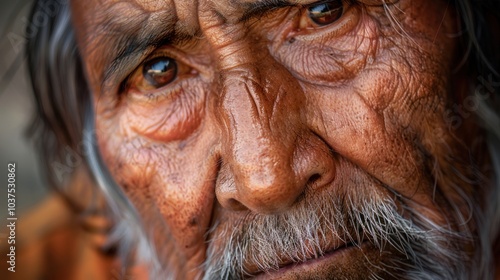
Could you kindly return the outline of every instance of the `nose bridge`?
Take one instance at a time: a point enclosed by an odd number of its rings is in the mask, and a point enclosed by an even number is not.
[[[229,142],[241,149],[235,150],[235,155],[239,160],[257,158],[266,162],[274,162],[287,163],[291,159],[287,152],[291,153],[293,137],[288,137],[290,141],[284,141],[284,135],[293,135],[294,121],[300,116],[296,104],[292,99],[297,99],[296,95],[287,87],[290,80],[288,71],[276,62],[265,47],[252,40],[253,36],[249,36],[244,29],[237,26],[231,29],[220,32],[218,37],[212,39],[211,43],[215,51],[218,76],[221,90],[219,94],[221,112],[225,120],[227,129],[226,131]],[[252,147],[253,153],[244,156],[244,150],[241,145],[248,148]]]
[[[222,205],[234,205],[235,200],[240,205],[255,212],[270,213],[284,210],[295,202],[303,191],[308,176],[297,176],[294,164],[294,155],[297,139],[305,122],[301,121],[300,102],[302,95],[300,87],[288,71],[271,56],[265,43],[265,38],[260,39],[241,25],[226,25],[219,23],[203,26],[206,38],[210,44],[215,63],[218,84],[216,112],[223,132],[221,136],[221,156],[224,168],[224,173],[228,175],[232,184],[227,184],[223,187],[217,188],[217,196]]]
[[[294,172],[293,160],[296,138],[300,129],[300,113],[296,104],[297,93],[286,86],[290,74],[273,60],[265,51],[258,52],[254,47],[239,40],[237,50],[228,44],[220,49],[218,64],[219,79],[221,87],[220,98],[220,114],[224,124],[223,146],[223,160],[227,161],[235,183],[235,188],[234,198],[247,208],[260,212],[270,212],[285,208],[293,203],[302,191],[302,182],[298,182]]]
[[[278,117],[275,110],[281,110],[281,106],[275,103],[280,101],[275,97],[280,93],[270,92],[272,85],[265,86],[261,84],[266,82],[248,65],[244,69],[234,68],[224,74],[223,81],[221,112],[226,122],[226,139],[235,161],[242,165],[248,165],[245,169],[256,169],[258,163],[262,170],[257,173],[262,173],[267,170],[289,166],[293,152],[291,143],[286,143],[294,139],[285,140],[284,137],[291,133],[281,130],[286,120]],[[290,112],[289,124],[293,124],[291,116],[294,112]],[[271,179],[271,176],[264,176]]]
[[[295,196],[288,196],[285,192],[291,192],[291,186],[295,187],[293,165],[294,133],[281,129],[285,124],[286,120],[275,115],[275,110],[281,110],[276,97],[279,93],[269,91],[276,88],[272,85],[261,85],[268,82],[253,69],[249,63],[244,69],[234,68],[224,73],[222,80],[223,85],[221,111],[222,117],[225,122],[226,129],[223,138],[224,159],[228,162],[235,179],[236,191],[235,197],[248,208],[257,209],[269,208],[269,201],[281,200],[282,205],[292,204]],[[287,127],[292,128],[292,118]]]

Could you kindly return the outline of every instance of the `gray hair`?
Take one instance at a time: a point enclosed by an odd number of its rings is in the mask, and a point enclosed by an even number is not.
[[[70,19],[71,15],[67,0],[36,0],[31,13],[32,19],[46,6],[56,7],[54,15],[48,18],[48,24],[29,32],[34,33],[28,41],[26,49],[32,85],[37,104],[37,115],[33,122],[32,133],[37,140],[49,183],[58,192],[69,197],[70,185],[54,173],[54,163],[63,162],[67,155],[67,148],[77,150],[83,147],[86,158],[84,165],[93,176],[96,186],[94,195],[104,197],[107,202],[106,209],[97,209],[110,217],[115,223],[112,236],[124,261],[130,261],[137,249],[141,258],[153,265],[152,270],[160,270],[160,264],[154,247],[149,241],[147,229],[134,207],[113,180],[102,161],[95,143],[94,117],[91,107],[91,95],[88,87]],[[488,148],[494,168],[492,182],[493,186],[486,188],[486,195],[473,203],[487,205],[482,209],[478,206],[472,207],[472,215],[479,227],[473,266],[475,270],[458,276],[471,279],[492,279],[495,271],[493,245],[498,239],[500,231],[500,141],[500,107],[498,94],[494,84],[486,84],[491,93],[486,98],[476,92],[476,80],[471,80],[471,96],[478,104],[476,112],[487,135]],[[486,80],[499,76],[500,58],[497,52],[500,46],[494,35],[495,30],[491,22],[500,23],[500,0],[456,0],[452,1],[461,16],[462,32],[460,36],[465,55],[460,67],[466,70],[470,77],[479,77]],[[395,223],[397,215],[388,201],[381,204],[368,204],[375,208],[385,206],[382,212],[388,224],[394,224],[393,231],[404,229],[415,236],[407,237],[421,240],[416,237],[429,225],[421,225],[424,229],[410,226],[403,221]],[[445,278],[452,276],[436,272],[433,276],[440,275]],[[228,272],[229,277],[238,277]],[[422,273],[414,277],[424,277]]]

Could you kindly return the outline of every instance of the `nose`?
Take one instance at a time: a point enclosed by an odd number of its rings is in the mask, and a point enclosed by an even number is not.
[[[326,143],[308,129],[302,110],[305,100],[305,96],[299,84],[284,67],[271,58],[267,57],[257,63],[245,63],[221,71],[220,78],[222,90],[219,116],[223,132],[221,150],[222,163],[216,185],[216,197],[222,206],[231,210],[250,210],[257,213],[269,214],[285,211],[301,199],[308,187],[317,189],[333,181],[334,167],[334,159]]]

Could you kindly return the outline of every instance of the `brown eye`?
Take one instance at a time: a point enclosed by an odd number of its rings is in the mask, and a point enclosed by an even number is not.
[[[153,87],[158,88],[162,87],[168,84],[173,81],[176,77],[177,73],[177,64],[174,59],[167,57],[159,57],[151,60],[145,63],[143,69],[143,75],[146,81],[148,81]]]
[[[323,1],[313,4],[308,7],[308,15],[311,20],[315,23],[319,25],[327,25],[332,23],[338,20],[342,16],[344,9],[343,0],[330,0],[328,1]]]

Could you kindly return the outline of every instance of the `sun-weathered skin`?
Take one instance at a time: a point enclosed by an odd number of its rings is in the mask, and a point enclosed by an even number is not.
[[[472,131],[467,123],[457,130],[452,130],[443,115],[449,103],[461,100],[466,93],[460,84],[450,81],[462,80],[460,75],[452,72],[460,56],[455,39],[450,34],[457,34],[456,16],[444,1],[399,0],[389,16],[379,0],[359,1],[346,7],[340,19],[325,26],[315,26],[307,17],[304,6],[282,7],[242,20],[245,8],[256,1],[207,0],[193,1],[134,1],[89,0],[72,2],[73,21],[89,84],[93,92],[100,151],[113,176],[147,220],[148,214],[158,210],[161,218],[156,224],[166,223],[169,239],[157,235],[157,248],[169,247],[168,256],[172,271],[188,279],[203,275],[202,267],[208,246],[222,246],[227,240],[206,241],[208,228],[215,227],[210,236],[216,236],[224,225],[240,225],[248,214],[272,215],[289,211],[304,199],[311,203],[326,193],[341,196],[391,195],[386,187],[414,201],[418,211],[439,224],[449,220],[442,195],[447,193],[446,179],[437,178],[442,191],[434,194],[434,174],[429,174],[428,154],[445,169],[449,166],[448,156],[451,152],[458,158],[465,154],[460,139],[467,143]],[[157,46],[151,46],[129,59],[118,75],[112,75],[107,69],[113,62],[115,45],[126,33],[146,33],[152,30],[169,32],[174,30],[179,39]],[[394,255],[381,255],[368,246],[360,252],[345,255],[335,266],[327,263],[308,271],[300,271],[300,277],[324,278],[334,274],[355,280],[368,272],[367,260],[375,264]],[[153,56],[168,56],[178,61],[178,75],[173,82],[161,88],[144,85],[141,74],[141,64]],[[314,1],[295,1],[307,5]],[[460,209],[462,202],[453,197]],[[472,191],[464,185],[464,193]]]

